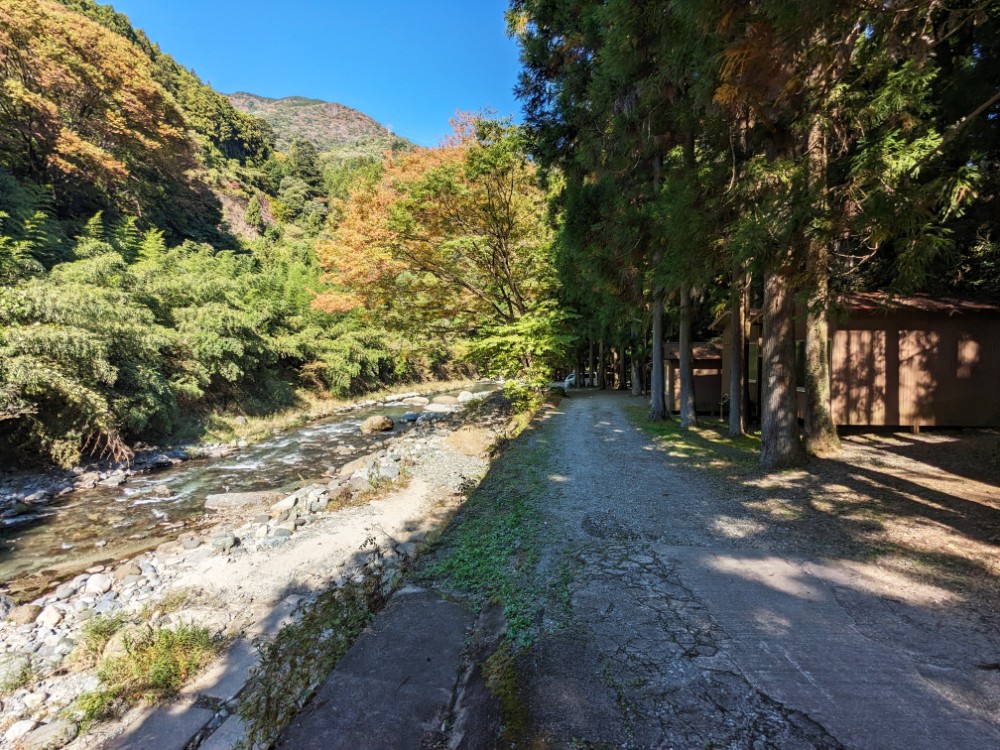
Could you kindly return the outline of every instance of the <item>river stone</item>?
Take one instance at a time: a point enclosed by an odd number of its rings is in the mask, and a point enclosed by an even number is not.
[[[139,565],[134,562],[128,562],[115,569],[112,574],[115,579],[122,580],[131,576],[141,576],[143,572]]]
[[[227,532],[213,537],[211,544],[213,548],[220,549],[223,551],[227,551],[236,545],[237,539],[234,534]]]
[[[88,578],[85,588],[85,592],[99,595],[110,591],[113,585],[113,580],[111,576],[103,573],[95,573]]]
[[[457,404],[433,403],[426,407],[425,408],[425,413],[420,417],[426,417],[432,414],[449,414],[454,413],[460,410],[461,406]]]
[[[56,600],[61,601],[67,599],[77,592],[79,588],[79,584],[72,582],[68,582],[57,587],[53,595]]]
[[[327,497],[319,497],[309,502],[308,510],[312,513],[323,511],[327,508],[329,501]]]
[[[373,453],[353,460],[341,467],[340,474],[343,477],[350,477],[359,471],[367,469],[375,460],[376,454]]]
[[[8,619],[16,625],[25,625],[34,623],[42,610],[41,606],[33,604],[25,604],[13,608],[8,615]]]
[[[75,484],[78,488],[91,488],[95,486],[100,479],[100,474],[97,472],[85,472],[76,479]]]
[[[366,419],[362,424],[360,429],[363,434],[372,434],[372,433],[389,431],[393,429],[395,425],[392,419],[384,415],[376,415]]]
[[[14,602],[11,598],[4,595],[0,595],[0,619],[7,618],[10,613],[16,606]]]
[[[282,493],[273,491],[260,491],[258,492],[223,493],[206,496],[205,509],[216,510],[243,507],[251,505],[264,505],[274,502],[282,497]]]
[[[292,529],[283,526],[274,529],[271,535],[275,538],[286,538],[291,537],[293,533]]]
[[[57,750],[65,746],[77,736],[78,727],[75,723],[62,719],[57,719],[49,723],[35,729],[23,736],[20,747],[24,750]]]
[[[383,479],[394,480],[400,476],[400,469],[398,464],[394,463],[389,463],[391,464],[381,466],[379,470],[379,477]]]
[[[18,721],[11,725],[3,735],[4,742],[11,744],[15,743],[26,734],[36,727],[37,722],[31,719],[27,719]]]
[[[289,511],[297,505],[299,498],[299,493],[294,493],[281,500],[272,504],[270,509],[274,512]]]
[[[402,398],[402,403],[409,405],[416,406],[425,406],[431,402],[428,398],[420,396],[415,396],[403,399]]]
[[[338,500],[349,494],[350,488],[346,485],[339,482],[333,483],[332,481],[328,488],[330,501]]]
[[[152,495],[160,497],[167,497],[173,494],[170,488],[166,485],[157,485],[152,491]]]
[[[181,543],[182,548],[186,550],[193,550],[198,548],[202,543],[200,539],[196,537],[187,537],[182,540]]]
[[[48,605],[42,609],[35,621],[36,624],[45,628],[53,628],[61,622],[63,618],[63,613],[56,607],[52,605]]]
[[[453,396],[445,395],[435,396],[432,400],[432,404],[454,405],[458,405],[460,402],[458,398]]]
[[[349,479],[348,485],[353,492],[364,492],[371,489],[371,483],[367,473],[357,473]]]
[[[28,710],[33,712],[42,706],[48,697],[48,694],[44,692],[34,692],[24,696],[22,700],[25,706]]]
[[[407,412],[399,418],[400,422],[408,424],[416,422],[419,417],[419,413],[415,412]]]
[[[104,487],[113,488],[118,487],[126,482],[127,478],[124,474],[120,474],[116,472],[116,473],[110,475],[105,479],[99,482],[97,484]]]
[[[462,404],[468,403],[476,399],[476,395],[469,391],[465,390],[461,391],[457,397],[457,401]]]
[[[44,502],[48,497],[48,493],[43,490],[39,490],[23,498],[23,503],[30,505]]]

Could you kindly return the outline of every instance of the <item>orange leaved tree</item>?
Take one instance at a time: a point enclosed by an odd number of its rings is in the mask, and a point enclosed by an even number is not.
[[[511,374],[534,368],[560,345],[554,303],[555,277],[551,261],[552,233],[546,219],[546,195],[538,183],[535,167],[525,156],[522,130],[508,122],[466,116],[456,119],[454,134],[437,148],[422,148],[389,158],[381,179],[372,187],[352,195],[334,238],[319,245],[320,257],[336,290],[321,297],[317,303],[329,310],[345,311],[362,307],[398,329],[419,336],[468,337],[489,368]],[[507,355],[497,356],[501,339]]]

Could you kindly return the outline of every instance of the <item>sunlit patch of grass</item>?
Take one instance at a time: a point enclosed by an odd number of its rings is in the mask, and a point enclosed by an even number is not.
[[[626,413],[635,425],[656,439],[657,443],[671,456],[689,460],[694,467],[748,474],[757,472],[761,444],[759,435],[749,434],[734,438],[727,436],[725,425],[714,423],[698,425],[683,431],[677,419],[663,422],[650,422],[644,405],[626,406]]]

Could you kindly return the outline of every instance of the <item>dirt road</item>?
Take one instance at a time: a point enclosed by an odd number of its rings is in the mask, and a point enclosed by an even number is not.
[[[893,565],[881,546],[910,503],[929,512],[907,514],[908,525],[968,541],[996,550],[975,528],[947,522],[959,504],[986,501],[958,496],[951,506],[932,492],[910,487],[910,497],[885,499],[886,478],[867,497],[848,464],[813,466],[808,472],[768,480],[751,471],[742,476],[704,467],[655,443],[625,413],[634,401],[621,394],[574,392],[541,429],[551,447],[543,512],[549,543],[546,559],[571,559],[574,571],[564,606],[547,607],[541,636],[517,661],[530,735],[554,747],[734,748],[836,748],[926,750],[1000,748],[1000,628],[993,604],[973,592],[996,589],[993,568],[949,565],[945,549],[927,557],[925,565]],[[940,470],[927,466],[928,477],[941,476]]]

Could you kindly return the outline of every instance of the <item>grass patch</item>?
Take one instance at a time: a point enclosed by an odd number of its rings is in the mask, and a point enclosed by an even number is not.
[[[8,673],[0,684],[0,698],[4,697],[33,684],[39,675],[36,663],[32,657],[26,656],[17,664],[15,669],[9,669]]]
[[[108,642],[127,624],[127,617],[122,613],[109,614],[97,616],[87,621],[82,630],[80,639],[74,653],[74,662],[84,668],[94,666],[99,662]]]
[[[656,442],[667,450],[668,455],[683,459],[693,467],[716,469],[741,474],[759,473],[759,457],[761,444],[759,435],[751,434],[735,438],[728,436],[726,425],[711,423],[683,430],[678,420],[652,422],[648,419],[646,407],[639,405],[630,405],[624,409],[630,420],[648,434],[656,438]]]
[[[146,626],[126,628],[126,624],[107,619],[90,633],[88,652],[94,654],[99,644],[102,652],[113,637],[122,637],[122,653],[100,658],[98,665],[99,688],[80,695],[74,706],[84,724],[120,715],[127,707],[140,701],[159,702],[175,695],[186,682],[215,658],[224,644],[213,637],[207,628],[190,624],[168,629]]]
[[[490,603],[502,606],[511,646],[519,648],[531,643],[536,637],[545,602],[551,598],[549,587],[562,585],[562,575],[553,580],[542,580],[538,573],[542,544],[541,504],[548,489],[547,469],[551,447],[543,432],[517,444],[510,442],[528,423],[540,402],[540,395],[521,402],[529,408],[520,410],[502,447],[510,446],[478,487],[472,489],[464,506],[441,536],[430,545],[416,573],[418,579],[433,586],[464,596],[478,606]]]

